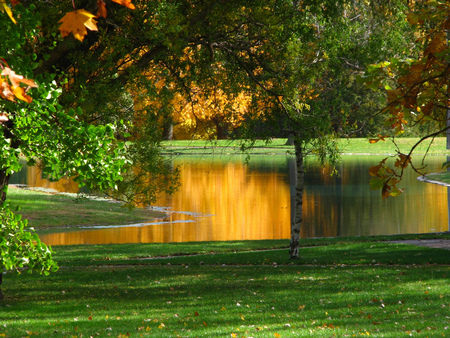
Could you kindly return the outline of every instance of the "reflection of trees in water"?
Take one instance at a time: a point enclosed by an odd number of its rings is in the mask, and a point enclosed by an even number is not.
[[[386,200],[382,199],[379,191],[370,191],[369,186],[370,176],[368,172],[370,166],[377,163],[378,158],[374,156],[346,156],[338,169],[341,176],[332,176],[322,173],[322,169],[310,162],[307,166],[304,208],[304,224],[301,237],[369,235],[412,233],[424,233],[436,231],[445,231],[444,225],[448,216],[447,197],[445,188],[430,184],[425,184],[417,181],[417,174],[410,170],[406,172],[401,186],[406,188],[406,193],[398,197]],[[437,157],[428,159],[428,172],[439,171],[443,159]]]
[[[91,230],[42,236],[43,240],[53,244],[152,242],[169,242],[290,238],[290,173],[295,173],[295,167],[288,157],[251,157],[249,166],[245,165],[242,157],[225,159],[205,157],[194,159],[190,157],[179,158],[174,161],[175,166],[182,165],[180,191],[174,195],[162,197],[155,205],[170,207],[175,211],[187,211],[215,215],[197,218],[174,213],[167,219],[168,223],[139,227]],[[415,173],[407,171],[402,185],[408,189],[404,195],[383,201],[379,192],[370,190],[368,168],[378,162],[375,156],[346,156],[338,169],[341,176],[331,176],[310,157],[306,163],[306,182],[303,209],[304,220],[301,234],[301,238],[408,233],[415,233],[447,230],[447,191],[445,187],[417,182]],[[38,179],[32,184],[40,184],[59,189],[67,186],[67,182],[53,183]],[[429,158],[429,171],[439,171],[442,157]],[[32,176],[40,178],[38,174],[32,171]]]
[[[56,181],[50,181],[42,177],[42,172],[38,166],[27,166],[25,164],[21,171],[13,174],[10,180],[10,184],[21,184],[26,185],[32,187],[40,187],[48,189],[51,189],[62,192],[77,193],[81,191],[77,183],[74,182],[73,179],[66,178]]]

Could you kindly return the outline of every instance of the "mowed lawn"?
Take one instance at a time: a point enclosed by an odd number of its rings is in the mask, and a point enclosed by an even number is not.
[[[293,261],[288,260],[288,240],[154,244],[89,245],[55,247],[55,258],[61,268],[47,277],[22,272],[19,276],[11,272],[5,273],[2,288],[5,298],[0,301],[0,337],[281,337],[354,337],[365,336],[388,337],[450,337],[450,256],[448,250],[391,243],[393,239],[439,238],[450,241],[449,233],[442,234],[316,239],[301,240],[301,259]],[[46,203],[33,192],[17,191],[11,195],[11,203],[24,206],[20,212],[30,219],[32,225],[41,228],[39,220],[47,227],[79,226],[70,223],[71,215],[65,212],[64,219],[46,211],[56,203],[54,208],[81,212],[81,206],[74,207],[73,197],[45,196]],[[83,219],[88,224],[105,224],[122,220],[131,221],[161,216],[138,210],[131,212],[118,206],[113,208],[109,202],[83,201]],[[345,143],[347,153],[367,153],[371,146],[366,139]],[[277,139],[271,148],[282,153],[292,150]],[[202,148],[210,152],[205,144],[193,150],[192,144],[185,146],[195,152]],[[376,153],[388,153],[380,141]],[[175,153],[183,152],[178,145],[171,149]],[[444,153],[441,143],[434,153]],[[262,144],[258,151],[268,152]]]
[[[297,261],[288,261],[287,241],[260,241],[170,244],[143,244],[57,247],[55,257],[60,263],[61,269],[47,277],[25,274],[18,276],[9,273],[4,276],[3,291],[6,297],[0,304],[0,336],[9,337],[249,337],[339,337],[368,336],[391,337],[429,337],[448,336],[450,329],[450,265],[449,251],[391,243],[376,238],[350,239],[308,240],[301,250],[302,258]]]

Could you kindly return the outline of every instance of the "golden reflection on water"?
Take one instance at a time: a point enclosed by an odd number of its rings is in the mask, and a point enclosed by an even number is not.
[[[193,165],[183,165],[180,178],[181,190],[171,196],[161,197],[155,205],[169,207],[175,211],[181,211],[202,214],[195,216],[176,213],[172,213],[165,223],[136,227],[127,227],[45,234],[40,235],[43,242],[50,245],[95,244],[142,242],[142,243],[161,242],[214,241],[241,240],[272,239],[290,238],[290,205],[289,186],[281,175],[271,172],[258,173],[254,172],[250,175],[248,166],[240,162],[221,162],[213,163],[207,162],[198,162]],[[181,165],[180,161],[175,161],[174,165]]]
[[[42,178],[41,170],[36,166],[27,167],[26,184],[32,187],[41,187],[47,189],[51,189],[62,192],[75,193],[79,193],[79,188],[78,184],[73,181],[73,179],[68,179],[64,178],[60,180],[56,181],[50,181],[46,179]]]
[[[268,156],[246,165],[241,159],[216,160],[207,157],[200,160],[176,159],[173,166],[181,166],[181,190],[171,196],[164,196],[157,201],[156,206],[168,207],[173,211],[166,219],[146,225],[95,229],[85,229],[39,235],[42,240],[50,245],[173,242],[272,239],[290,239],[290,192],[288,171],[292,169],[286,158],[272,158]],[[448,230],[447,187],[417,182],[417,175],[411,172],[405,173],[404,184],[407,188],[406,194],[383,201],[378,192],[372,192],[369,188],[368,167],[378,162],[372,158],[353,157],[345,160],[339,177],[331,177],[321,168],[312,164],[307,166],[303,211],[304,220],[301,230],[301,238],[322,237],[385,235],[393,234],[441,232]],[[71,181],[51,182],[41,179],[35,168],[28,168],[29,185],[42,186],[59,190],[76,192],[77,187]],[[439,170],[442,160],[436,158],[430,168],[431,172]]]

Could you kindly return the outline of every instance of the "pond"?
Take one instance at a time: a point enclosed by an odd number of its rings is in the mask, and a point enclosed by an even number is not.
[[[259,239],[290,239],[290,182],[295,169],[293,157],[264,155],[251,157],[247,165],[244,157],[236,156],[228,157],[212,156],[175,158],[173,166],[181,166],[181,189],[172,196],[162,196],[157,202],[155,208],[169,212],[167,218],[143,224],[113,226],[40,233],[41,240],[51,245],[171,242],[244,240]],[[344,156],[338,168],[339,175],[332,176],[311,157],[306,160],[306,185],[304,193],[304,221],[301,231],[301,238],[379,235],[440,232],[448,230],[448,207],[446,187],[416,181],[418,175],[408,170],[400,186],[407,190],[399,197],[382,200],[380,191],[370,191],[368,168],[383,159],[378,156]],[[77,192],[78,187],[69,180],[50,182],[43,180],[36,168],[30,167],[13,176],[11,183],[50,188],[60,191]],[[438,172],[446,158],[441,156],[427,158],[427,172]]]

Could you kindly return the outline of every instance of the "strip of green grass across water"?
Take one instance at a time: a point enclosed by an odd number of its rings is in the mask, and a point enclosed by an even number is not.
[[[166,141],[162,143],[165,154],[190,155],[200,155],[213,154],[217,155],[228,154],[240,154],[242,141],[238,140],[216,140],[212,141],[198,140],[178,140],[176,141]],[[407,152],[420,138],[396,138],[394,143],[388,139],[371,144],[367,138],[356,138],[354,139],[338,139],[339,152],[346,154],[365,154],[369,155],[390,154],[396,154],[396,145],[398,145],[402,151]],[[270,155],[277,154],[294,154],[294,147],[286,145],[286,139],[273,139],[268,142],[257,140],[252,148],[247,151],[251,154],[266,154]],[[426,153],[431,155],[442,154],[450,154],[450,151],[446,149],[446,138],[436,138],[431,146],[427,140],[415,149],[415,155],[422,155]]]
[[[152,221],[156,218],[161,218],[165,216],[163,213],[141,208],[137,208],[130,210],[121,206],[119,203],[115,203],[109,200],[99,199],[83,198],[75,194],[69,195],[63,194],[49,193],[12,187],[8,188],[7,200],[13,210],[18,207],[16,213],[21,214],[23,218],[28,219],[29,225],[37,229],[55,228],[59,227],[64,228],[89,225],[118,225]]]

